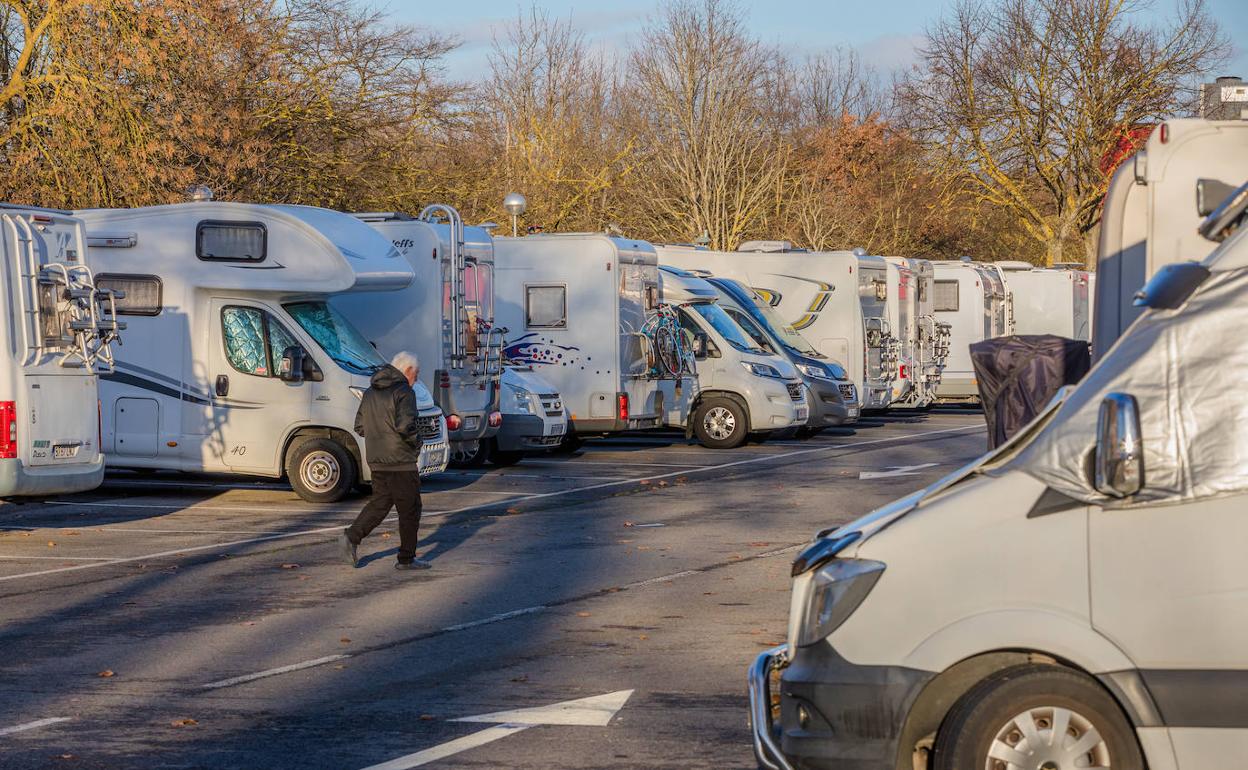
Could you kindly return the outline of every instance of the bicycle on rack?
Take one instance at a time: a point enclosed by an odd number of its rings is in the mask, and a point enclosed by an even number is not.
[[[693,370],[691,352],[684,343],[683,332],[677,312],[670,304],[659,304],[643,326],[640,335],[646,341],[647,349],[648,376],[664,379],[678,377]]]

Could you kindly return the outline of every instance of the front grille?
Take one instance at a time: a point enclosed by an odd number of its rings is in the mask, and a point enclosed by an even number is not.
[[[418,428],[422,441],[438,441],[441,437],[442,416],[438,416],[422,417],[418,417]]]
[[[543,394],[538,396],[546,416],[550,417],[561,416],[563,413],[563,405],[557,394]]]
[[[543,401],[558,400],[560,395],[557,393],[550,393],[548,394],[539,394],[538,398]]]
[[[838,386],[842,399],[847,402],[851,402],[856,400],[856,387],[852,384],[840,384]]]
[[[803,386],[799,383],[787,383],[786,386],[791,399],[795,401],[804,401]]]

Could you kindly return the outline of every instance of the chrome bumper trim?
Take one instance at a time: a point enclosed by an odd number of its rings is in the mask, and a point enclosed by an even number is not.
[[[769,770],[794,770],[792,766],[784,756],[777,743],[772,721],[770,683],[770,673],[788,666],[787,647],[782,645],[761,653],[750,667],[748,675],[748,687],[750,702],[750,722],[755,756],[759,763]]]

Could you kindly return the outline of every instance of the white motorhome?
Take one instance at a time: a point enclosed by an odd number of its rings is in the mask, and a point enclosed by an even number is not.
[[[1073,339],[1090,340],[1091,329],[1090,300],[1090,274],[1083,270],[1071,269],[1038,268],[1026,262],[1004,261],[995,264],[1004,270],[1013,300],[1013,311],[1015,322],[1015,333],[1027,335],[1051,334]]]
[[[1202,263],[1176,263],[1159,271],[1141,293],[1143,313],[1074,389],[1063,390],[1033,422],[1000,448],[924,489],[820,535],[794,561],[787,644],[763,653],[748,673],[755,749],[762,766],[776,770],[817,767],[1052,770],[1070,768],[1150,768],[1154,770],[1240,770],[1248,756],[1248,560],[1244,560],[1248,497],[1248,403],[1235,392],[1248,374],[1248,235],[1248,185],[1234,207],[1204,230],[1222,245]]]
[[[965,401],[977,402],[979,398],[977,379],[971,362],[970,345],[993,337],[996,307],[989,276],[981,267],[971,262],[955,261],[934,261],[933,308],[937,321],[950,325],[949,352],[940,384],[936,392],[937,400],[947,402]]]
[[[446,417],[453,464],[476,465],[484,458],[484,443],[498,431],[502,419],[498,408],[502,331],[494,322],[494,252],[492,235],[481,227],[465,227],[457,210],[439,203],[426,208],[418,217],[396,212],[354,214],[389,239],[407,261],[416,277],[406,288],[382,295],[345,292],[331,301],[387,358],[404,349],[416,353],[421,363],[421,378]]]
[[[112,313],[111,296],[98,290],[88,259],[82,223],[65,211],[0,204],[0,254],[7,319],[0,333],[4,352],[0,359],[0,499],[78,492],[96,488],[103,478],[104,460],[99,432],[97,369],[108,372],[112,364],[111,344],[123,326]]]
[[[917,371],[906,373],[911,377],[922,382],[921,390],[925,393],[925,406],[934,402],[950,350],[950,325],[937,320],[935,315],[934,290],[935,271],[932,261],[918,258],[886,257],[888,261],[907,266],[911,272],[910,290],[914,301],[915,324],[917,331]]]
[[[785,322],[813,344],[819,353],[834,361],[843,363],[856,387],[861,407],[886,404],[893,383],[891,373],[868,367],[868,361],[881,356],[868,354],[867,330],[869,324],[877,331],[871,338],[878,350],[885,338],[878,331],[881,322],[865,318],[863,303],[859,300],[858,259],[852,252],[811,252],[793,248],[789,242],[744,242],[737,252],[719,252],[686,247],[661,247],[663,263],[687,269],[705,269],[716,275],[741,281],[755,290],[782,316]]]
[[[1236,187],[1248,177],[1248,121],[1211,121],[1198,118],[1167,121],[1153,130],[1144,148],[1125,161],[1113,176],[1104,201],[1098,253],[1093,345],[1094,358],[1104,354],[1118,337],[1142,312],[1132,304],[1134,295],[1160,267],[1177,261],[1203,258],[1213,247],[1196,233],[1199,223]]]
[[[677,310],[681,327],[696,363],[697,391],[677,393],[675,381],[664,381],[665,404],[669,405],[665,424],[690,430],[704,447],[715,448],[735,448],[751,436],[763,437],[780,430],[805,427],[809,414],[803,382],[790,360],[758,345],[751,334],[719,306],[720,294],[709,282],[682,269],[661,265],[660,270],[660,300]],[[741,322],[754,323],[743,313]],[[765,333],[754,327],[754,334],[761,336]]]
[[[301,498],[319,502],[338,500],[370,476],[354,426],[354,415],[374,369],[386,363],[368,340],[327,302],[335,294],[354,291],[384,292],[404,288],[413,278],[406,260],[378,233],[349,215],[312,207],[202,201],[156,207],[82,211],[90,254],[104,286],[126,292],[116,309],[129,323],[131,343],[118,350],[115,370],[101,384],[104,447],[110,467],[235,473],[288,479]],[[421,457],[422,474],[442,471],[448,455],[444,420],[424,386],[417,388],[424,448]]]
[[[561,396],[554,387],[527,365],[505,365],[502,373],[500,407],[502,414],[502,425],[497,434],[487,439],[485,457],[495,465],[506,466],[513,465],[528,455],[550,450],[560,445],[567,433],[568,420]]]
[[[643,241],[595,233],[539,234],[516,238],[496,238],[496,322],[508,330],[504,353],[507,360],[530,366],[559,391],[569,415],[571,441],[580,436],[657,427],[670,406],[664,404],[659,382],[666,374],[656,373],[646,328],[659,306],[658,262],[654,247]]]
[[[995,262],[978,262],[977,265],[985,275],[987,281],[986,285],[990,287],[990,314],[991,326],[988,337],[993,338],[1015,334],[1014,299],[1006,280],[1005,271]]]
[[[929,391],[926,380],[922,374],[918,302],[918,279],[909,261],[885,257],[886,265],[887,294],[886,305],[889,324],[897,343],[898,375],[894,381],[889,408],[922,408],[934,400],[934,393]]]
[[[901,346],[895,329],[890,319],[889,304],[889,263],[882,257],[866,254],[860,249],[854,252],[857,260],[858,294],[862,306],[865,329],[867,379],[889,384],[887,389],[877,389],[866,394],[864,409],[883,409],[888,407],[896,394],[901,393],[903,398],[908,396],[908,388],[898,388]]]

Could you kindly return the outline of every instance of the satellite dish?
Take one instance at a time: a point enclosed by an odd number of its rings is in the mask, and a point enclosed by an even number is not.
[[[503,207],[508,213],[514,217],[522,215],[527,209],[527,200],[524,195],[517,193],[508,193],[503,200]]]

